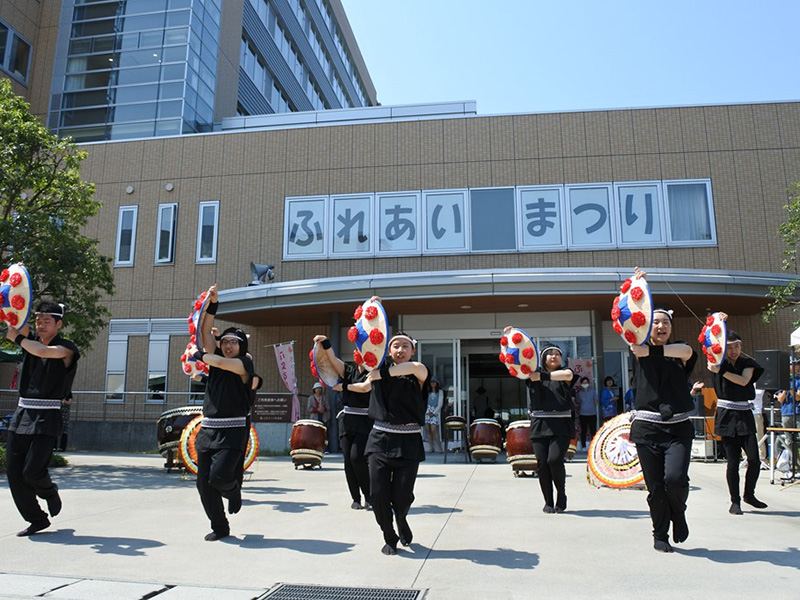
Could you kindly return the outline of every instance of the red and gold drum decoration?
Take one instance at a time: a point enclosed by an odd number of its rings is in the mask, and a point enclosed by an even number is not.
[[[198,471],[197,464],[197,452],[195,446],[197,436],[201,428],[202,415],[199,415],[186,425],[182,432],[178,449],[180,458],[187,470],[196,475]],[[244,470],[247,470],[253,463],[257,457],[259,446],[259,440],[255,430],[252,426],[250,427],[248,444],[245,452],[244,463]]]
[[[511,465],[514,476],[518,476],[523,475],[527,472],[535,473],[537,466],[537,460],[533,450],[532,443],[530,437],[530,420],[520,420],[510,423],[506,430],[506,444],[507,462]]]
[[[644,486],[644,479],[635,444],[630,440],[630,413],[624,413],[605,422],[595,435],[588,450],[587,469],[587,478],[589,482],[597,487],[608,487],[618,489]]]
[[[348,330],[348,339],[356,345],[356,349],[353,354],[355,364],[361,364],[369,371],[380,368],[388,351],[388,324],[386,314],[380,302],[370,299],[357,307],[354,313],[355,324]]]
[[[28,323],[31,312],[32,289],[30,277],[27,270],[22,263],[16,263],[3,270],[0,274],[0,320],[5,322],[12,327],[19,329]]]
[[[340,378],[330,361],[326,350],[323,348],[321,343],[316,343],[309,354],[310,361],[310,368],[313,376],[328,388],[332,388],[339,383]]]
[[[182,369],[185,374],[190,377],[194,377],[200,375],[208,375],[208,365],[195,359],[192,355],[198,350],[197,343],[197,335],[200,325],[201,316],[210,299],[207,291],[203,291],[193,303],[192,310],[188,318],[188,328],[190,336],[190,340],[181,356]]]
[[[290,455],[296,470],[300,466],[309,469],[315,467],[321,467],[321,463],[327,443],[327,427],[321,422],[311,419],[301,419],[294,423],[290,440]]]
[[[502,430],[500,425],[495,419],[477,419],[470,424],[470,452],[475,460],[479,462],[484,459],[492,460],[494,461],[502,449]]]
[[[620,289],[620,293],[614,300],[611,312],[614,330],[629,344],[636,345],[643,345],[649,339],[652,322],[653,312],[652,298],[647,281],[643,278],[625,279]]]
[[[701,348],[709,363],[715,366],[720,366],[725,358],[727,343],[727,330],[726,323],[720,312],[715,312],[707,318],[706,322],[697,340],[702,344]]]
[[[571,439],[570,440],[568,448],[566,454],[566,459],[572,459],[576,453],[577,449],[578,437],[576,436]]]
[[[537,349],[533,340],[527,333],[520,329],[512,327],[500,340],[501,350],[499,358],[505,365],[511,375],[520,379],[528,379],[531,372],[536,371],[539,365],[539,358]]]

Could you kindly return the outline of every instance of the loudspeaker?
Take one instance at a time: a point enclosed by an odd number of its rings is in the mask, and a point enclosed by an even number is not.
[[[757,350],[754,357],[757,363],[764,368],[764,373],[756,384],[759,389],[772,390],[789,389],[789,357],[788,352],[780,350]]]
[[[263,283],[267,283],[273,281],[275,277],[273,270],[275,265],[265,265],[252,262],[250,264],[251,272],[253,280],[247,286],[259,285]]]

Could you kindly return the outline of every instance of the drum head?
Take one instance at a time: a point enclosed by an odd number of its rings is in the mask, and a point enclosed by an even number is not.
[[[613,303],[611,315],[615,332],[620,335],[627,344],[642,345],[647,342],[650,336],[653,314],[653,307],[652,296],[645,278],[628,279],[623,283],[620,293]]]
[[[197,452],[195,446],[196,439],[201,427],[202,415],[199,415],[187,424],[182,433],[178,447],[178,453],[180,458],[187,470],[196,475],[198,471],[197,464]],[[248,443],[245,453],[243,469],[247,470],[256,459],[259,447],[259,443],[257,433],[251,424]]]
[[[348,332],[348,339],[356,344],[357,349],[354,353],[354,359],[357,364],[363,364],[368,371],[379,369],[385,359],[388,349],[388,320],[381,303],[373,300],[368,300],[356,308],[354,315],[355,323]]]
[[[698,340],[702,345],[703,352],[709,363],[715,366],[720,366],[725,358],[727,343],[727,328],[726,323],[721,317],[721,312],[716,312],[707,318],[706,323],[702,330]]]
[[[316,376],[322,384],[329,388],[332,388],[339,383],[340,378],[329,359],[326,351],[319,343],[314,345],[312,352],[312,363]]]
[[[604,423],[594,437],[589,447],[587,465],[587,480],[597,487],[607,487],[620,489],[642,485],[644,479],[635,444],[630,440],[630,432],[631,426],[629,413],[625,413],[615,417]]]
[[[537,370],[539,365],[538,350],[532,338],[523,330],[516,328],[512,328],[509,332],[502,337],[500,341],[501,346],[500,361],[504,363],[510,374],[519,379],[528,379],[530,373]]]
[[[20,263],[15,263],[0,273],[0,320],[4,321],[14,328],[20,329],[28,323],[31,313],[32,288],[30,277],[26,268]]]

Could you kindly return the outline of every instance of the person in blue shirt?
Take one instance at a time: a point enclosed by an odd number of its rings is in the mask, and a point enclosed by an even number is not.
[[[635,391],[633,377],[630,378],[628,391],[624,394],[624,401],[623,405],[625,412],[633,411],[635,407]]]
[[[775,397],[781,405],[781,426],[784,428],[796,428],[800,421],[797,398],[798,390],[800,390],[800,359],[793,359],[793,375],[790,384],[790,390],[779,390],[775,395]],[[793,433],[786,432],[780,439],[784,447],[789,450],[790,457],[794,453]]]
[[[607,376],[604,380],[604,388],[600,397],[603,413],[603,420],[604,422],[617,415],[617,408],[618,394],[613,377]]]

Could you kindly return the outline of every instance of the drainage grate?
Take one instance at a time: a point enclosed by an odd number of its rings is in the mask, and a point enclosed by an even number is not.
[[[341,587],[288,584],[280,584],[259,599],[262,600],[423,600],[423,590],[403,589],[368,588]]]

